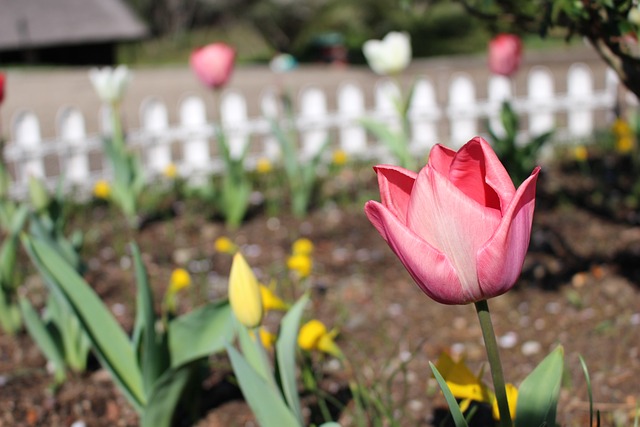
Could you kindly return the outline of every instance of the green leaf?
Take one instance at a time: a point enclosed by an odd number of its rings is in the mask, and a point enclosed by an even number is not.
[[[89,340],[82,329],[78,319],[73,311],[60,296],[50,291],[46,307],[49,320],[55,327],[59,333],[60,343],[62,347],[65,362],[67,366],[76,372],[83,372],[86,367],[87,359],[90,348],[90,344]]]
[[[242,392],[247,402],[261,427],[301,427],[302,425],[297,419],[287,406],[282,396],[278,393],[274,393],[268,382],[250,366],[244,358],[236,349],[231,346],[227,346],[227,351],[235,374]]]
[[[176,407],[193,373],[195,368],[193,363],[189,364],[185,364],[178,368],[166,371],[157,381],[154,386],[141,418],[141,427],[171,427]]]
[[[30,253],[37,258],[36,265],[44,269],[45,273],[52,279],[51,284],[59,289],[75,312],[93,346],[94,350],[104,367],[110,371],[114,380],[121,388],[134,407],[139,411],[145,406],[146,400],[143,389],[142,379],[133,348],[126,334],[96,293],[60,255],[45,243],[25,237],[24,242]]]
[[[309,300],[309,296],[305,294],[293,306],[282,319],[280,333],[276,345],[276,354],[279,371],[280,381],[288,405],[302,426],[303,420],[301,410],[296,378],[296,359],[297,341],[300,322],[305,307]]]
[[[429,361],[429,364],[436,379],[444,395],[449,407],[454,423],[456,427],[467,427],[467,423],[458,404],[456,399],[453,395],[448,386],[446,382],[433,363]]]
[[[367,118],[363,118],[358,121],[363,127],[381,142],[386,145],[393,155],[401,162],[401,166],[406,167],[408,166],[404,164],[411,157],[408,150],[408,142],[403,133],[392,132],[387,125]]]
[[[133,336],[140,337],[142,346],[140,349],[139,361],[145,392],[148,395],[151,391],[154,384],[157,380],[169,366],[169,354],[164,340],[156,334],[156,323],[157,319],[154,308],[152,291],[148,279],[147,272],[142,260],[139,248],[134,242],[130,245],[134,262],[137,292],[136,301],[136,315],[135,326],[137,333]],[[138,349],[138,343],[134,339],[134,349]]]
[[[19,302],[25,325],[29,333],[47,359],[52,362],[55,368],[54,376],[57,384],[61,384],[66,379],[65,368],[65,362],[63,353],[59,345],[50,333],[47,327],[29,301],[25,297],[20,297]]]
[[[232,340],[234,332],[232,312],[227,300],[208,304],[172,320],[169,324],[168,331],[168,339],[171,358],[171,366],[175,368],[181,365],[223,350],[226,344]]]
[[[236,319],[235,324],[238,334],[238,339],[241,350],[245,359],[257,373],[263,377],[267,382],[271,384],[273,388],[272,392],[280,393],[273,375],[273,370],[270,364],[270,361],[259,339],[253,339],[250,335],[248,329]],[[260,334],[257,330],[255,334]]]
[[[550,353],[524,380],[519,388],[515,423],[515,427],[528,427],[555,426],[556,412],[562,377],[564,352],[562,346],[558,346],[555,350]]]

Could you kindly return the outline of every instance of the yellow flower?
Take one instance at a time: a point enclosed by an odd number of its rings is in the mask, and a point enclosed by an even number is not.
[[[337,330],[328,331],[326,327],[321,321],[315,319],[308,322],[301,327],[298,337],[298,343],[299,347],[306,351],[312,351],[317,350],[334,356],[341,359],[343,354],[335,342],[334,339],[337,334]]]
[[[615,136],[619,137],[626,136],[630,135],[632,133],[629,125],[625,120],[620,118],[616,118],[616,119],[612,125],[611,129]]]
[[[190,275],[186,269],[180,268],[176,268],[172,273],[170,278],[169,291],[171,293],[176,293],[185,288],[189,287],[191,284],[191,279]]]
[[[584,162],[588,160],[588,151],[585,146],[581,145],[579,145],[574,148],[574,155],[575,159],[579,162]]]
[[[268,287],[262,284],[259,285],[263,307],[265,313],[272,310],[281,311],[285,311],[289,309],[289,305],[281,299]]]
[[[479,377],[472,373],[463,360],[455,361],[446,353],[442,353],[436,365],[437,368],[445,380],[454,397],[461,400],[460,405],[461,411],[466,411],[469,407],[471,401],[482,402],[492,405],[494,418],[499,420],[499,413],[495,394],[481,381]],[[517,388],[511,384],[506,384],[507,398],[512,419],[515,417],[516,404],[517,400]]]
[[[236,245],[228,238],[223,236],[216,239],[214,243],[214,247],[216,251],[223,253],[231,254],[232,255],[236,253],[238,249]]]
[[[631,135],[627,135],[625,136],[621,136],[617,138],[616,145],[616,151],[617,151],[622,154],[626,154],[632,151],[632,150],[634,146],[634,140],[632,136]]]
[[[257,160],[256,167],[256,171],[261,174],[266,174],[272,171],[272,165],[268,158],[261,158]]]
[[[260,325],[264,313],[262,304],[260,288],[257,280],[250,267],[240,252],[234,254],[229,280],[229,301],[232,309],[237,319],[244,325],[249,328],[253,328]]]
[[[171,163],[165,167],[163,172],[166,178],[172,179],[176,178],[177,174],[177,168],[175,164]]]
[[[314,249],[314,245],[309,239],[305,238],[300,238],[293,242],[292,247],[292,253],[295,255],[303,255],[308,256],[312,254]]]
[[[333,152],[332,161],[334,165],[339,166],[343,166],[348,161],[348,157],[347,153],[343,150],[338,149]]]
[[[300,278],[305,278],[309,276],[311,272],[313,266],[313,262],[311,258],[307,255],[299,254],[294,254],[288,258],[287,262],[287,266],[289,270],[294,271],[298,274]]]
[[[268,331],[265,327],[261,326],[258,329],[259,336],[262,344],[264,348],[268,349],[272,348],[275,343],[277,339],[277,336]],[[255,334],[253,330],[249,332],[251,337],[255,340]]]
[[[95,197],[102,199],[108,199],[111,193],[111,188],[109,184],[106,180],[100,180],[95,183],[93,190],[93,193]]]

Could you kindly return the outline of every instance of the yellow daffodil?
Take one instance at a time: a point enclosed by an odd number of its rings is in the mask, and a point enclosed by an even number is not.
[[[588,151],[585,146],[581,145],[579,145],[574,148],[574,155],[575,159],[579,162],[584,162],[588,160]]]
[[[446,353],[442,353],[436,365],[437,369],[441,373],[453,395],[457,399],[461,399],[460,408],[463,412],[467,410],[472,401],[487,403],[492,406],[494,418],[499,420],[499,415],[497,401],[493,392],[481,380],[478,376],[472,373],[463,360],[455,361]],[[516,405],[517,397],[517,388],[511,384],[506,384],[507,399],[512,420],[515,416]]]
[[[249,328],[254,328],[260,325],[264,314],[259,284],[254,274],[242,254],[238,252],[234,256],[231,268],[229,280],[229,301],[232,309],[237,319],[244,325]]]
[[[289,305],[277,296],[270,287],[261,284],[259,285],[263,307],[265,313],[272,310],[279,311],[285,311],[289,309]]]
[[[216,239],[214,243],[214,247],[216,251],[223,253],[231,254],[232,255],[236,253],[238,249],[236,245],[228,238],[223,236]]]
[[[163,172],[164,176],[170,179],[175,179],[177,175],[177,168],[175,164],[171,163],[164,168]]]
[[[109,183],[105,180],[100,180],[95,183],[93,190],[93,193],[96,198],[103,199],[108,199],[111,193],[111,188]]]
[[[332,157],[332,163],[337,166],[342,166],[347,163],[348,159],[348,157],[347,153],[343,150],[334,150]]]
[[[265,327],[262,326],[258,328],[258,331],[261,343],[264,348],[268,349],[272,348],[275,343],[277,339],[276,335],[268,331]],[[253,330],[250,331],[250,335],[255,341],[255,334]]]
[[[304,255],[308,256],[313,253],[314,247],[313,243],[309,239],[305,238],[300,238],[293,242],[292,247],[292,253],[295,255]]]
[[[261,174],[266,174],[272,171],[273,167],[272,168],[272,163],[266,158],[261,158],[257,160],[256,167],[256,171]]]
[[[169,292],[176,293],[185,288],[189,287],[191,284],[191,279],[190,275],[186,269],[180,268],[176,268],[172,273],[170,279]]]
[[[304,324],[301,328],[298,337],[298,343],[299,347],[306,351],[320,351],[334,356],[338,358],[342,358],[342,352],[335,342],[334,339],[337,334],[337,330],[328,331],[326,327],[321,321],[314,319]]]
[[[616,118],[616,119],[612,125],[611,129],[614,135],[618,137],[626,136],[631,134],[632,133],[631,129],[629,125],[625,120],[620,118]]]
[[[632,135],[627,135],[625,136],[621,136],[617,138],[616,143],[616,151],[622,154],[628,154],[633,150],[634,146],[634,140]]]
[[[313,265],[313,261],[310,256],[301,254],[294,254],[287,259],[287,268],[292,271],[296,272],[300,278],[305,278],[309,276],[311,272]]]

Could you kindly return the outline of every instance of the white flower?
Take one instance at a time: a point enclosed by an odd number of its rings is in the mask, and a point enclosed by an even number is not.
[[[364,55],[367,60],[369,65],[374,72],[381,75],[390,75],[397,74],[404,70],[410,63],[412,56],[410,37],[406,32],[390,32],[385,36],[383,40],[369,40],[364,43],[363,48]]]
[[[103,102],[110,103],[116,103],[122,100],[123,95],[126,88],[131,79],[131,74],[129,70],[126,66],[121,65],[115,68],[105,67],[100,69],[94,68],[89,71],[89,77],[98,95]]]
[[[627,20],[633,24],[637,26],[640,26],[640,7],[636,6],[633,6],[629,11],[627,16]]]

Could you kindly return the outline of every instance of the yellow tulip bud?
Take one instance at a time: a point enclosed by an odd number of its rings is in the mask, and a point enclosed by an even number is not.
[[[177,168],[175,164],[171,163],[165,167],[163,172],[166,178],[173,179],[177,176]]]
[[[632,151],[634,146],[634,140],[632,136],[630,135],[624,135],[626,136],[621,136],[617,139],[616,144],[616,151],[617,151],[622,154],[626,154]]]
[[[312,254],[314,249],[314,246],[310,239],[304,238],[300,238],[295,241],[292,245],[292,253],[295,255],[304,255],[308,256]]]
[[[260,284],[260,290],[263,307],[265,313],[271,310],[282,311],[288,311],[289,305],[281,299],[268,287],[264,285]]]
[[[262,326],[257,330],[263,347],[267,349],[272,348],[275,343],[278,337],[267,330],[267,329]],[[255,335],[254,330],[250,331],[250,335],[255,341]]]
[[[330,354],[341,359],[342,353],[334,340],[334,339],[337,334],[336,330],[328,331],[326,327],[321,321],[315,319],[308,322],[301,327],[298,337],[298,344],[300,348],[307,351],[311,351],[315,350]]]
[[[333,152],[332,161],[334,165],[338,166],[342,166],[347,163],[348,157],[347,153],[343,150],[337,150]]]
[[[171,275],[169,288],[169,292],[176,293],[181,290],[191,285],[191,278],[187,270],[182,268],[178,268],[173,271]]]
[[[232,254],[232,255],[236,253],[238,249],[236,245],[228,238],[223,236],[216,239],[214,243],[214,247],[216,251],[223,253]]]
[[[259,158],[256,164],[256,171],[261,174],[266,174],[272,171],[272,165],[270,161],[266,158]]]
[[[289,257],[287,261],[287,266],[289,270],[294,271],[302,278],[306,278],[310,275],[313,265],[313,261],[309,256],[300,254],[296,254]]]
[[[253,328],[259,326],[264,315],[260,290],[258,282],[250,267],[241,253],[237,252],[234,256],[230,272],[228,293],[231,307],[237,319],[244,325],[249,328]]]
[[[588,160],[588,151],[585,146],[581,145],[575,147],[574,152],[575,159],[580,162],[584,162],[584,161]]]
[[[93,193],[95,197],[102,199],[108,199],[111,193],[111,189],[109,183],[105,180],[100,180],[95,183],[93,190]]]

